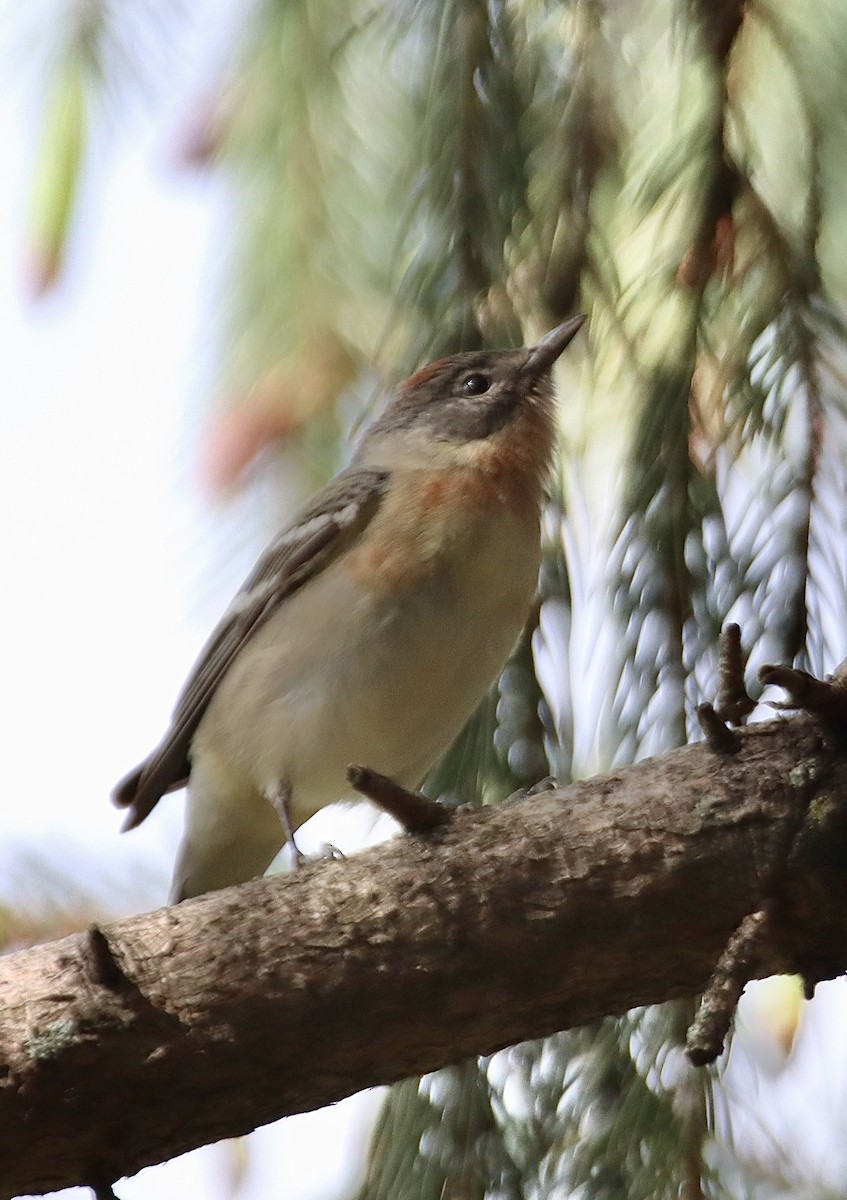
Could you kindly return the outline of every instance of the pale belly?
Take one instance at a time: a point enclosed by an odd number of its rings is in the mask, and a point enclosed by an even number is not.
[[[195,737],[194,754],[225,764],[235,790],[265,797],[283,786],[290,787],[293,824],[297,827],[323,806],[350,795],[345,770],[353,762],[366,765],[414,787],[448,748],[504,664],[524,624],[536,586],[539,561],[537,539],[527,538],[525,528],[502,516],[482,530],[457,570],[433,572],[398,604],[376,590],[363,595],[339,563],[291,598],[259,633],[222,682]]]

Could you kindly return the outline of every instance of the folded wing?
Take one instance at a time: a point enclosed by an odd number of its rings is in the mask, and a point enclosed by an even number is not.
[[[167,733],[156,750],[117,785],[112,796],[115,805],[129,810],[123,829],[132,829],[143,821],[162,795],[186,785],[190,771],[190,748],[193,736],[220,682],[242,648],[283,601],[337,557],[372,520],[381,503],[390,476],[387,470],[351,467],[334,478],[271,543],[204,646],[178,700]]]

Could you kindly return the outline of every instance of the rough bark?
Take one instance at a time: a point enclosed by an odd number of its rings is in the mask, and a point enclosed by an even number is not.
[[[262,880],[0,959],[0,1197],[80,1183],[102,1184],[188,1149],[383,1083],[644,1004],[692,995],[703,988],[725,944],[744,917],[768,901],[768,939],[758,947],[753,974],[797,969],[816,981],[847,968],[847,765],[807,717],[760,726],[742,735],[741,750],[725,757],[698,745],[599,779],[511,801],[495,809],[460,811],[447,828],[427,837],[406,836],[341,863],[320,864],[289,877]]]

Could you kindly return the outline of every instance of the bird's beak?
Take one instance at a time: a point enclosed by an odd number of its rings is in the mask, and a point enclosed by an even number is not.
[[[534,345],[528,348],[528,355],[521,369],[521,374],[541,375],[551,367],[581,328],[587,319],[586,314],[579,314],[551,330]]]

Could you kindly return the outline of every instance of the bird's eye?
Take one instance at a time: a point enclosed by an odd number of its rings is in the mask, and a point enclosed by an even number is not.
[[[486,375],[479,373],[472,373],[463,380],[461,387],[464,394],[469,395],[481,395],[488,391],[491,385],[491,381]]]

